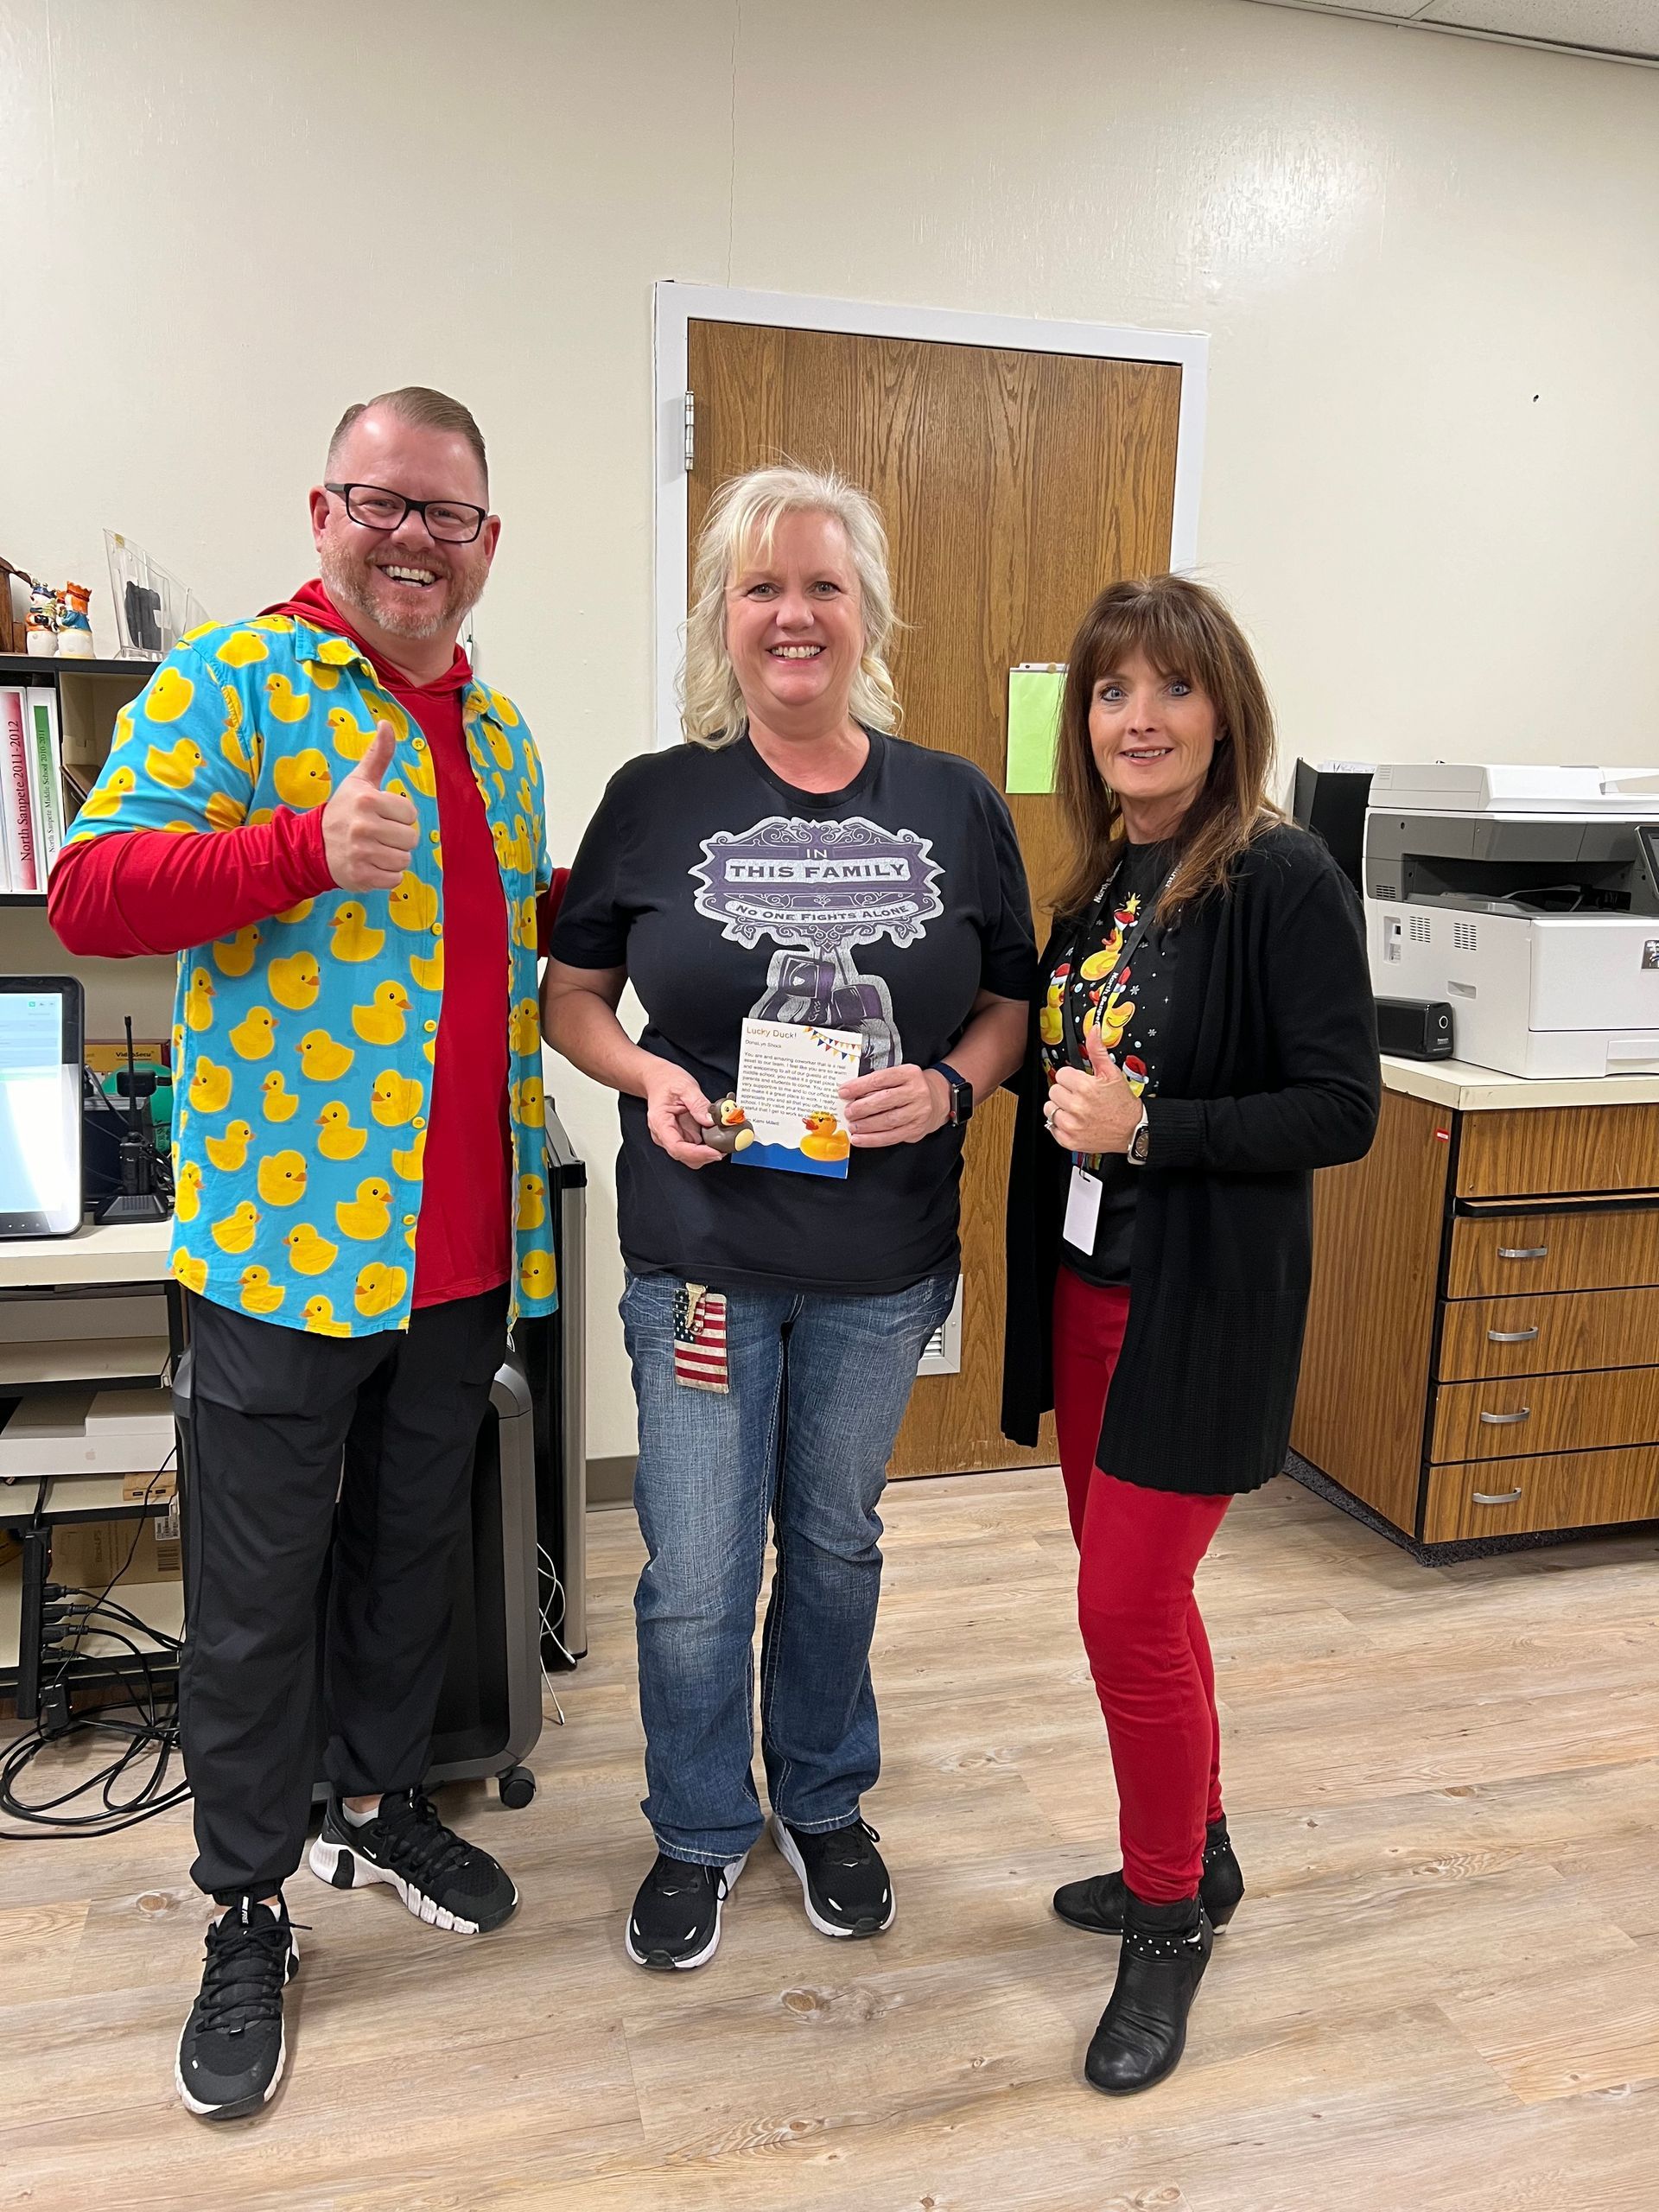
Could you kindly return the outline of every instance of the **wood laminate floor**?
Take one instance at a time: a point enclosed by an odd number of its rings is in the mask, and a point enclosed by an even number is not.
[[[340,1895],[300,1874],[289,1892],[305,1961],[289,2002],[290,2076],[257,2121],[211,2129],[185,2115],[172,2092],[173,2044],[195,1986],[206,1906],[188,1885],[188,1821],[177,1813],[110,1841],[0,1845],[0,2205],[57,2208],[561,2208],[561,2212],[1578,2212],[1659,2208],[1659,1618],[1654,1541],[1638,1536],[1429,1571],[1281,1480],[1234,1510],[1201,1577],[1224,1711],[1228,1805],[1250,1891],[1198,1999],[1185,2064],[1163,2088],[1120,2104],[1080,2085],[1079,2060],[1110,1983],[1115,1951],[1051,1916],[1052,1887],[1115,1859],[1110,1774],[1071,1611],[1073,1564],[1057,1478],[1040,1472],[906,1484],[889,1493],[888,1578],[875,1655],[887,1766],[868,1808],[897,1878],[899,1920],[880,1942],[837,1945],[810,1932],[784,1864],[763,1844],[734,1897],[718,1959],[692,1975],[645,1976],[622,1955],[620,1920],[645,1863],[629,1599],[640,1551],[631,1515],[593,1516],[590,1661],[560,1688],[568,1723],[543,1734],[534,1807],[512,1815],[479,1789],[450,1792],[448,1815],[512,1866],[524,1898],[516,1922],[487,1939],[454,1938],[416,1923],[385,1889]]]

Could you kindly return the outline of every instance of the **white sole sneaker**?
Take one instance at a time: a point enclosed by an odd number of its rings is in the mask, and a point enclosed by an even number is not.
[[[334,1888],[350,1889],[377,1882],[394,1887],[408,1911],[427,1924],[448,1931],[478,1935],[480,1931],[478,1923],[457,1916],[390,1868],[383,1867],[348,1844],[334,1842],[320,1835],[308,1853],[308,1864],[314,1874]],[[515,1886],[513,1910],[518,1901]]]
[[[632,1906],[625,1923],[625,1946],[628,1957],[637,1965],[656,1971],[668,1966],[677,1971],[693,1970],[707,1963],[717,1949],[720,1940],[724,1901],[736,1884],[747,1863],[747,1853],[723,1866],[724,1889],[715,1898],[714,1924],[709,1941],[700,1951],[685,1958],[663,1961],[655,1967],[651,1958],[638,1950],[633,1942]]]
[[[775,1813],[771,1818],[770,1826],[776,1847],[800,1881],[806,1915],[811,1925],[823,1935],[836,1939],[864,1939],[890,1929],[896,1916],[896,1893],[890,1892],[888,1912],[879,1926],[861,1929],[850,1928],[826,1920],[815,1907],[809,1878],[803,1857],[785,1823]]]
[[[183,2033],[175,2052],[175,2078],[176,2093],[184,2107],[193,2115],[211,2121],[229,2120],[252,2115],[270,2102],[283,2081],[286,2062],[285,2020],[279,2036],[279,2047],[275,2070],[268,2085],[257,2096],[217,2105],[196,2100],[186,2086],[182,2069]],[[299,1947],[290,1930],[289,1957],[284,1976],[284,1988],[297,1977],[299,1967]]]
[[[259,2097],[220,2106],[197,2101],[185,2086],[180,2059],[175,2053],[175,2082],[177,2094],[185,2108],[194,2115],[210,2120],[228,2120],[247,2116],[258,2111],[274,2097],[286,2068],[285,2028],[279,2043],[276,2067],[271,2080]]]

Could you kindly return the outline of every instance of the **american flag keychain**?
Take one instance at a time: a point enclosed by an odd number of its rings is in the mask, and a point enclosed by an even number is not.
[[[676,1294],[674,1323],[674,1368],[676,1382],[682,1386],[726,1394],[729,1392],[726,1294],[709,1290],[705,1285],[687,1282],[680,1285]]]

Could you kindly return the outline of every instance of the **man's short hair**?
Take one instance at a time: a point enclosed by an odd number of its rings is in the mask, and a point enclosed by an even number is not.
[[[488,497],[488,469],[484,438],[472,413],[463,404],[432,388],[411,385],[385,392],[365,403],[357,403],[347,408],[330,438],[327,464],[332,471],[334,456],[349,428],[367,408],[385,408],[409,425],[454,434],[463,437],[476,458]]]

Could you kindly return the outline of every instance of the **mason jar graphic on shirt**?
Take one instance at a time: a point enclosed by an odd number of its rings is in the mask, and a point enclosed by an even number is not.
[[[904,1052],[887,981],[859,972],[855,949],[887,939],[901,947],[925,936],[925,923],[944,912],[937,887],[944,872],[931,857],[931,842],[909,830],[888,830],[860,816],[834,823],[772,816],[737,834],[720,833],[701,842],[705,859],[689,872],[699,886],[694,902],[698,913],[720,923],[726,939],[753,948],[765,937],[779,948],[771,958],[766,990],[750,1010],[753,1018],[857,1032],[861,1037],[861,1074],[899,1064]]]

